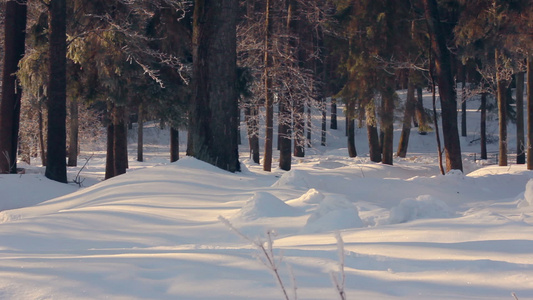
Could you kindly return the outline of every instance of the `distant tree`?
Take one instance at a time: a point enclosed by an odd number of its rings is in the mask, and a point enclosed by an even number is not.
[[[192,82],[193,100],[190,117],[189,136],[191,142],[188,154],[230,172],[240,171],[240,166],[238,152],[238,97],[235,83],[237,78],[236,55],[236,29],[238,0],[196,0],[194,10],[193,33],[193,71]]]
[[[0,173],[16,173],[18,133],[20,124],[20,111],[22,90],[21,86],[17,83],[17,78],[15,74],[18,69],[18,64],[25,52],[25,41],[27,17],[27,11],[26,0],[10,0],[5,2],[4,9],[5,14],[4,29],[4,49],[2,77],[2,91],[0,105]]]

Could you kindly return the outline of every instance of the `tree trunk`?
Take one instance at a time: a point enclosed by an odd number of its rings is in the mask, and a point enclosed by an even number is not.
[[[462,73],[461,84],[462,82],[461,91],[462,89],[461,98],[461,136],[466,137],[467,135],[467,120],[466,115],[467,111],[466,98],[466,86],[465,88],[466,82],[466,67],[464,64],[462,67]]]
[[[179,131],[177,128],[171,127],[170,130],[170,162],[175,162],[179,160]]]
[[[428,123],[429,123],[427,115],[423,105],[423,93],[422,88],[423,87],[419,86],[416,89],[417,93],[416,110],[416,116],[418,124],[418,130],[419,134],[426,134],[429,129],[430,129]]]
[[[70,121],[69,144],[68,159],[67,166],[77,166],[77,160],[79,151],[78,147],[79,141],[78,143],[79,123],[79,103],[75,99],[71,99],[69,105],[70,117]]]
[[[517,143],[516,147],[517,159],[516,164],[525,164],[525,153],[526,149],[525,142],[524,119],[524,101],[523,97],[524,91],[524,72],[519,72],[516,76],[516,111]]]
[[[272,65],[272,59],[270,51],[272,50],[272,42],[271,40],[273,27],[272,4],[272,0],[266,0],[265,25],[264,58],[265,67],[264,76],[264,86],[265,108],[266,112],[265,119],[265,125],[266,129],[265,136],[265,145],[263,165],[263,170],[270,172],[272,163],[272,154],[273,132],[273,106],[272,83],[271,71]]]
[[[382,99],[381,129],[383,133],[382,150],[382,163],[384,164],[393,165],[393,139],[394,129],[393,125],[394,119],[394,87],[395,85],[393,76],[390,75],[389,74],[385,80],[385,84],[384,89],[381,93]]]
[[[487,159],[487,140],[486,131],[487,109],[487,93],[482,93],[481,96],[481,105],[480,109],[481,113],[480,133],[481,155],[481,159]]]
[[[246,120],[250,152],[250,156],[255,163],[259,164],[260,160],[259,145],[259,138],[258,136],[259,132],[258,115],[258,111],[257,107],[251,104],[245,108],[245,122]]]
[[[404,116],[402,130],[400,138],[399,145],[397,151],[397,156],[404,158],[406,157],[409,140],[410,135],[411,131],[411,120],[413,119],[415,104],[415,87],[412,81],[412,76],[413,71],[410,71],[410,75],[408,81],[408,88],[405,106]]]
[[[371,162],[381,162],[381,153],[380,140],[377,125],[377,120],[374,100],[366,105],[365,109],[366,119],[367,133],[369,144],[369,154]]]
[[[49,79],[48,92],[48,109],[47,164],[45,174],[47,178],[60,182],[67,183],[66,164],[66,52],[67,48],[66,41],[66,0],[52,0],[50,3],[50,33],[49,37],[50,51]]]
[[[137,131],[138,138],[137,143],[137,161],[142,162],[144,161],[143,156],[144,135],[144,112],[143,105],[141,102],[138,107],[138,115],[137,122],[138,126]]]
[[[347,104],[346,112],[347,126],[347,141],[348,151],[349,157],[356,157],[357,153],[355,143],[355,117],[354,119],[355,111],[355,104],[353,100]]]
[[[496,76],[497,88],[498,117],[499,119],[499,160],[498,162],[499,166],[507,166],[507,99],[506,94],[508,82],[501,78],[501,74],[498,72],[499,68],[499,52],[496,48],[495,55]]]
[[[527,170],[533,170],[533,109],[533,54],[529,54],[527,61]]]
[[[43,112],[42,103],[41,99],[39,99],[38,106],[38,118],[39,136],[39,140],[40,150],[41,156],[42,166],[46,166],[46,148],[44,136],[44,127]]]
[[[106,158],[105,179],[107,179],[111,178],[115,176],[115,167],[114,146],[114,127],[111,114],[111,111],[109,111],[109,116],[110,120],[108,120],[107,131],[107,137]]]
[[[2,77],[2,97],[0,103],[0,173],[16,173],[16,169],[18,137],[20,118],[20,105],[22,90],[16,79],[15,73],[17,72],[20,59],[24,56],[25,50],[25,37],[27,17],[27,9],[26,0],[10,0],[5,3],[4,38],[4,51]]]
[[[330,128],[335,130],[338,128],[337,123],[337,99],[333,97],[331,99],[331,109],[330,124]]]
[[[442,25],[439,19],[439,12],[436,0],[423,0],[425,11],[426,20],[431,38],[431,47],[435,56],[435,71],[439,87],[439,91],[441,106],[442,123],[444,139],[444,145],[446,160],[446,170],[449,171],[453,169],[463,170],[461,149],[457,123],[457,109],[456,92],[454,88],[454,81],[453,77],[451,55],[446,43],[445,36],[442,29]]]
[[[190,128],[192,140],[192,155],[196,158],[228,171],[233,172],[240,171],[238,147],[238,133],[239,119],[238,96],[235,84],[237,75],[236,62],[236,25],[238,5],[238,0],[196,0],[194,8],[193,39],[192,105],[190,123]]]
[[[125,119],[126,115],[125,113],[126,109],[124,106],[119,106],[115,105],[113,113],[113,123],[114,127],[113,146],[114,168],[114,175],[117,176],[126,173],[127,165],[127,143],[126,128],[127,124]]]
[[[291,123],[291,113],[289,108],[289,104],[287,100],[284,96],[280,96],[283,97],[279,101],[279,121],[278,119],[279,127],[279,138],[278,140],[280,153],[279,164],[279,168],[288,172],[291,168],[291,162],[292,158],[291,153],[292,136]]]

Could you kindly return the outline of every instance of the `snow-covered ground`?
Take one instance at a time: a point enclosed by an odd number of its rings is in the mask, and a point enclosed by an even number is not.
[[[499,167],[475,160],[471,154],[479,151],[479,145],[469,142],[475,139],[478,121],[477,102],[469,102],[469,136],[462,139],[465,171],[439,175],[433,132],[422,137],[413,128],[407,159],[395,159],[393,166],[371,163],[367,160],[366,135],[364,128],[357,131],[357,147],[361,157],[347,158],[343,118],[339,119],[339,131],[329,130],[327,147],[314,145],[303,159],[294,159],[293,170],[265,172],[246,157],[246,144],[242,148],[243,172],[234,174],[225,172],[192,158],[183,158],[172,164],[168,164],[168,132],[149,126],[145,127],[146,163],[135,162],[132,154],[128,173],[102,182],[105,159],[97,146],[84,146],[79,165],[91,154],[96,153],[79,175],[85,179],[82,189],[75,184],[59,184],[45,179],[42,168],[27,165],[25,175],[0,175],[0,299],[285,299],[271,271],[262,262],[265,257],[257,246],[271,236],[281,278],[291,299],[296,288],[298,299],[340,299],[330,277],[342,278],[339,266],[343,261],[347,299],[512,299],[512,291],[520,300],[533,298],[533,173],[518,165]],[[78,174],[79,168],[68,169],[70,180]],[[135,142],[132,136],[130,154],[135,153]],[[345,245],[339,245],[336,236],[338,231]],[[514,126],[509,127],[512,146]],[[225,222],[231,223],[240,233],[235,232]],[[497,125],[493,120],[489,132]]]

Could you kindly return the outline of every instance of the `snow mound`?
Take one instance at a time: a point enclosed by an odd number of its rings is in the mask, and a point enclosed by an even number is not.
[[[310,176],[307,172],[300,170],[290,170],[281,176],[281,177],[277,182],[272,185],[272,187],[278,187],[289,186],[294,187],[309,188],[313,185],[310,184]]]
[[[518,207],[520,208],[522,207],[533,206],[533,179],[530,179],[527,183],[523,194],[519,196],[520,200],[518,203]]]
[[[417,219],[432,218],[447,218],[452,216],[453,214],[447,204],[440,200],[430,195],[422,195],[415,198],[407,198],[400,201],[399,205],[392,208],[389,215],[388,224],[394,224],[403,223]]]
[[[298,198],[287,202],[289,204],[295,206],[304,206],[308,205],[319,204],[325,197],[321,192],[313,188],[312,188],[308,190],[308,191]]]
[[[266,217],[280,217],[295,216],[299,214],[299,210],[287,204],[278,198],[267,192],[255,192],[253,196],[248,200],[235,216],[237,218],[248,221]]]
[[[358,228],[364,225],[360,217],[357,209],[355,205],[342,196],[338,196],[334,197],[330,196],[320,202],[320,203],[309,217],[303,230],[304,232],[313,233],[331,231],[350,228]]]

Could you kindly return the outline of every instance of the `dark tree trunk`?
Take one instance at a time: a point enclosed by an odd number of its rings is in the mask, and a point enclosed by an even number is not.
[[[291,153],[292,136],[291,123],[291,113],[289,108],[289,104],[286,98],[284,97],[279,100],[279,131],[279,138],[278,140],[280,153],[279,164],[279,168],[288,172],[291,168],[291,162],[292,158]]]
[[[500,74],[497,70],[496,72],[497,90],[498,115],[499,121],[499,160],[498,162],[499,166],[507,166],[507,97],[506,95],[508,82],[506,80],[502,79]],[[495,57],[496,69],[499,70],[499,51],[495,50]]]
[[[354,119],[355,111],[355,105],[354,101],[350,101],[347,106],[346,114],[347,124],[347,135],[348,133],[347,139],[348,153],[349,157],[356,157],[357,153],[355,143],[355,117]]]
[[[138,126],[137,131],[137,161],[142,162],[144,161],[143,156],[144,135],[144,112],[143,105],[141,102],[138,107],[138,113],[137,122]]]
[[[389,75],[385,80],[386,80],[384,89],[381,94],[382,96],[382,103],[381,126],[381,131],[383,132],[382,151],[382,163],[384,164],[393,165],[393,141],[394,129],[393,125],[394,121],[394,77]]]
[[[321,125],[322,123],[321,130],[321,146],[326,146],[326,142],[327,126],[327,116],[326,103],[327,103],[326,99],[323,94],[322,97],[322,106],[321,110],[322,116],[322,120]]]
[[[114,164],[115,166],[114,149],[114,126],[112,120],[109,120],[107,127],[107,139],[106,158],[105,179],[107,179],[111,178],[115,176],[115,169]]]
[[[330,128],[335,130],[338,128],[337,125],[337,99],[333,97],[331,99],[331,109],[330,124]]]
[[[487,159],[487,140],[486,131],[487,109],[487,94],[482,92],[481,97],[481,105],[480,109],[481,113],[480,134],[481,154],[481,159]]]
[[[310,107],[308,103],[307,109],[307,113],[306,132],[306,144],[308,148],[311,148],[312,144],[312,113]]]
[[[381,162],[381,153],[380,140],[377,125],[377,120],[374,101],[373,100],[368,104],[366,105],[365,109],[366,119],[367,133],[369,144],[369,154],[371,162]]]
[[[415,103],[415,87],[412,81],[412,70],[409,77],[408,82],[408,88],[405,106],[404,116],[402,130],[400,138],[399,145],[397,151],[397,156],[404,158],[406,157],[409,140],[410,135],[411,131],[411,121],[413,117],[414,113]]]
[[[438,81],[442,115],[442,123],[444,139],[444,145],[446,160],[446,170],[449,171],[453,169],[463,170],[461,149],[457,123],[457,107],[456,92],[454,88],[454,84],[451,55],[446,43],[445,37],[439,17],[439,12],[436,0],[423,0],[425,10],[425,14],[431,39],[431,44],[432,50],[435,56],[435,73]]]
[[[527,170],[533,170],[533,109],[533,54],[529,54],[527,61],[527,113],[528,117],[527,124]]]
[[[264,90],[265,104],[265,125],[266,129],[265,136],[265,145],[263,165],[263,170],[270,172],[272,163],[272,154],[273,132],[273,106],[272,83],[271,70],[273,63],[271,54],[272,42],[271,40],[273,27],[272,21],[273,23],[272,9],[273,5],[272,0],[266,0],[265,25],[264,58],[265,67],[264,80],[264,84],[265,92]]]
[[[516,110],[517,144],[516,152],[517,154],[517,164],[525,164],[525,157],[526,147],[525,142],[524,119],[524,101],[523,97],[524,91],[524,72],[519,72],[516,76]]]
[[[10,0],[5,3],[4,38],[4,51],[2,77],[2,97],[0,101],[0,173],[16,173],[16,169],[18,136],[20,117],[20,105],[22,90],[16,79],[15,73],[17,72],[20,59],[24,56],[25,50],[25,37],[27,17],[27,9],[26,0]]]
[[[77,160],[79,151],[78,146],[79,121],[79,117],[78,110],[79,110],[78,103],[75,99],[71,99],[69,104],[70,118],[69,130],[70,128],[69,136],[68,159],[67,166],[77,166]]]
[[[179,160],[179,130],[171,126],[170,131],[170,162],[175,162]]]
[[[462,89],[461,98],[461,136],[466,137],[467,135],[467,120],[466,115],[467,111],[466,98],[466,86],[465,88],[466,82],[466,67],[464,64],[462,67],[462,71],[461,84],[462,82],[461,91]]]
[[[114,129],[113,146],[114,168],[114,175],[117,176],[126,173],[128,159],[127,156],[127,137],[126,110],[125,106],[114,106],[113,121]]]
[[[66,43],[66,0],[52,0],[50,3],[50,33],[49,37],[50,51],[50,57],[48,95],[48,119],[47,152],[47,164],[45,174],[47,178],[60,182],[67,183],[66,164],[66,52],[67,48]]]
[[[46,146],[44,136],[44,130],[43,111],[42,104],[41,100],[39,100],[38,107],[38,117],[39,137],[39,141],[41,156],[42,166],[46,166]]]
[[[193,102],[191,111],[190,126],[192,141],[192,155],[196,158],[228,171],[233,172],[240,171],[238,147],[238,132],[239,120],[238,97],[235,85],[237,75],[236,62],[236,25],[238,6],[238,0],[196,0],[194,10],[193,33],[193,67],[192,80]]]
[[[429,127],[428,123],[429,123],[427,115],[423,105],[423,93],[422,88],[423,87],[419,86],[416,89],[417,93],[416,112],[416,116],[418,124],[418,131],[420,134],[424,134],[428,131]]]
[[[250,155],[252,159],[255,163],[259,164],[260,160],[259,145],[259,135],[258,137],[259,132],[258,115],[258,111],[257,107],[250,104],[245,110],[245,119],[247,126],[248,139],[249,141]]]

